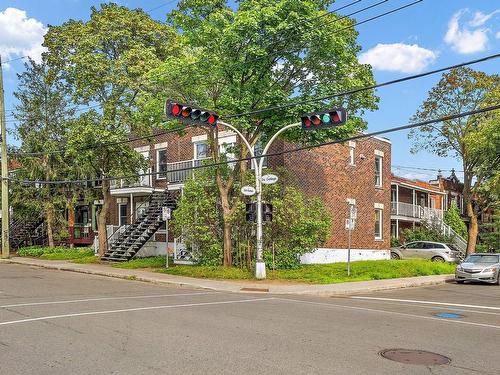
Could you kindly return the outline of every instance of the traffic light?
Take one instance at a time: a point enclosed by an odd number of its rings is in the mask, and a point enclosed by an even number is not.
[[[215,113],[210,111],[195,107],[189,105],[176,102],[177,101],[167,100],[165,106],[165,112],[166,116],[170,118],[174,118],[182,122],[190,124],[195,124],[214,127],[217,126],[219,116]]]
[[[246,221],[249,222],[255,222],[256,220],[256,203],[247,203],[246,206]]]
[[[313,130],[341,125],[345,123],[347,119],[347,114],[345,109],[341,108],[323,112],[317,112],[306,114],[301,117],[302,129],[307,130]]]
[[[272,221],[273,213],[273,208],[272,204],[268,203],[263,203],[262,206],[263,223],[264,222],[270,222]]]

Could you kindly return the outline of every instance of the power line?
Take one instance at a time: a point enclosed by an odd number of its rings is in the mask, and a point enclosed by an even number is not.
[[[96,179],[48,181],[40,180],[20,180],[9,178],[10,181],[26,184],[65,184],[76,183],[80,184],[90,182],[94,182],[106,180],[129,180],[147,176],[155,176],[161,174],[165,174],[169,172],[178,172],[194,170],[232,164],[239,162],[248,161],[254,159],[259,159],[263,157],[267,158],[326,146],[343,143],[360,139],[374,137],[380,135],[419,127],[463,117],[489,112],[500,109],[500,104],[496,105],[452,115],[445,116],[438,118],[386,129],[369,133],[354,136],[342,139],[325,142],[313,145],[308,145],[257,156],[236,159],[202,165],[163,171],[137,174],[127,176],[109,177],[104,177]]]
[[[382,87],[415,79],[420,78],[456,68],[479,63],[494,59],[500,57],[500,53],[497,53],[473,60],[454,65],[441,68],[422,73],[404,77],[398,79],[392,80],[377,84],[356,88],[341,92],[317,98],[306,99],[299,102],[295,102],[282,105],[265,108],[262,109],[223,116],[221,118],[227,119],[251,115],[263,113],[270,111],[293,107],[311,102],[321,101],[335,98]]]
[[[417,4],[424,0],[416,0],[416,1],[380,14],[370,18],[353,24],[348,26],[341,29],[334,30],[330,35],[340,32],[371,21],[396,12],[406,8]],[[349,14],[335,19],[328,22],[325,24],[331,24],[346,18],[353,15],[372,8],[382,4],[390,0],[383,0],[379,2],[371,5]],[[75,109],[79,112],[85,110],[93,108],[102,108],[103,104],[99,104],[92,106],[81,109],[78,109],[78,105],[72,108]],[[163,76],[167,73],[160,73],[148,78],[150,80]],[[197,65],[201,61],[197,61],[192,63],[184,65],[183,68]],[[356,0],[354,3],[344,6],[332,11],[328,12],[329,13],[345,8],[357,2]],[[255,61],[250,60],[251,63],[264,59],[262,57],[254,60]],[[14,123],[20,120],[15,120],[15,119],[13,120],[7,120],[7,122]],[[322,15],[315,18],[323,17],[325,15]],[[9,110],[12,112],[14,110]],[[226,116],[225,118],[230,118]],[[299,50],[295,51],[298,52]]]
[[[181,131],[186,129],[195,127],[197,125],[192,124],[190,125],[185,125],[159,132],[139,137],[131,138],[126,140],[104,143],[97,145],[92,145],[87,147],[79,148],[75,149],[75,151],[82,151],[94,148],[99,147],[115,146],[142,140],[145,140],[159,136],[177,132]],[[9,155],[28,156],[37,156],[57,154],[66,152],[66,149],[62,149],[58,150],[43,152],[17,152],[15,151],[9,152]]]
[[[450,172],[463,173],[464,171],[453,169],[455,168],[449,169],[439,169],[427,168],[419,167],[405,166],[395,165],[391,165],[392,168],[398,169],[417,170],[429,171],[438,172]]]

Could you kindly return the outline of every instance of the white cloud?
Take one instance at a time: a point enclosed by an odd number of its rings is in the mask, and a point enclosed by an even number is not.
[[[499,9],[487,14],[485,14],[480,11],[475,12],[473,19],[469,22],[469,25],[473,27],[478,27],[484,25],[489,19],[495,15],[495,14],[500,13],[500,9]]]
[[[465,27],[461,27],[459,22],[460,18],[465,11],[461,10],[453,15],[448,25],[448,29],[444,39],[445,42],[452,46],[453,49],[462,54],[466,54],[484,51],[486,49],[488,41],[488,29],[482,29],[470,30]],[[483,20],[477,20],[478,22]]]
[[[500,31],[496,33],[495,37],[498,39],[500,39]]]
[[[2,60],[8,60],[23,56],[29,56],[36,61],[40,61],[42,52],[44,51],[44,47],[42,47],[43,39],[46,29],[41,22],[33,18],[28,18],[25,11],[15,8],[7,8],[0,13],[0,53],[2,56]]]
[[[393,44],[378,44],[366,52],[362,53],[359,57],[359,61],[364,64],[368,64],[372,65],[374,69],[390,71],[396,71],[406,73],[415,73],[421,71],[434,61],[437,57],[437,53],[414,44],[410,45],[401,43],[395,43]]]

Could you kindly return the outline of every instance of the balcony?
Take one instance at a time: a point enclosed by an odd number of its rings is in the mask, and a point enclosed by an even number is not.
[[[114,195],[126,194],[135,193],[151,193],[153,190],[152,182],[151,169],[145,171],[141,171],[140,174],[148,174],[135,179],[129,179],[111,180],[111,194]]]
[[[438,219],[441,220],[443,219],[443,211],[436,209],[412,204],[397,202],[391,202],[391,215],[401,216],[404,217],[423,220],[423,219],[428,220]]]
[[[166,178],[168,182],[173,184],[177,183],[178,184],[183,183],[187,180],[193,177],[195,169],[191,168],[197,167],[203,164],[203,162],[209,160],[208,158],[204,159],[194,159],[178,162],[171,163],[167,163],[167,167]]]

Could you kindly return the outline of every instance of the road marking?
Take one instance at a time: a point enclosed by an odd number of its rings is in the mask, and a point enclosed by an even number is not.
[[[483,311],[471,310],[459,308],[447,307],[446,310],[456,311],[461,312],[466,312],[470,313],[479,314],[491,315],[500,316],[500,313],[495,312]],[[403,303],[391,302],[385,302],[384,306],[385,305],[402,306],[409,306],[419,308],[432,309],[443,310],[443,307],[437,306],[423,306],[412,304]],[[369,300],[365,302],[379,302],[377,301],[369,301]]]
[[[349,298],[354,299],[372,300],[385,301],[392,301],[401,302],[427,304],[436,305],[451,306],[471,308],[478,308],[483,309],[496,310],[500,311],[500,307],[487,306],[479,305],[461,304],[441,302],[427,301],[418,300],[396,299],[388,298],[374,297],[352,296]]]
[[[236,300],[215,302],[197,303],[173,305],[165,305],[145,307],[124,309],[111,310],[88,312],[57,315],[48,316],[32,318],[10,321],[0,322],[0,326],[46,320],[50,320],[71,317],[111,314],[117,313],[141,311],[155,310],[173,308],[190,307],[205,306],[216,305],[231,304],[264,301],[276,299],[273,296],[268,298],[256,298],[252,299]]]
[[[135,296],[115,297],[107,297],[95,298],[72,300],[53,301],[43,302],[26,303],[5,305],[0,306],[0,308],[8,308],[17,307],[32,306],[62,304],[72,303],[87,302],[101,301],[114,300],[139,299],[158,298],[176,296],[206,295],[209,294],[219,294],[216,292],[201,292],[197,293],[186,293],[172,294],[150,295]]]
[[[500,329],[500,326],[481,323],[477,323],[465,321],[446,319],[419,315],[390,311],[368,308],[359,307],[343,305],[326,303],[307,301],[299,300],[284,298],[274,298],[278,300],[296,302],[300,303],[309,304],[319,305],[336,308],[340,308],[356,310],[389,314],[422,319],[433,320],[440,322],[444,322],[477,326],[491,328]]]

